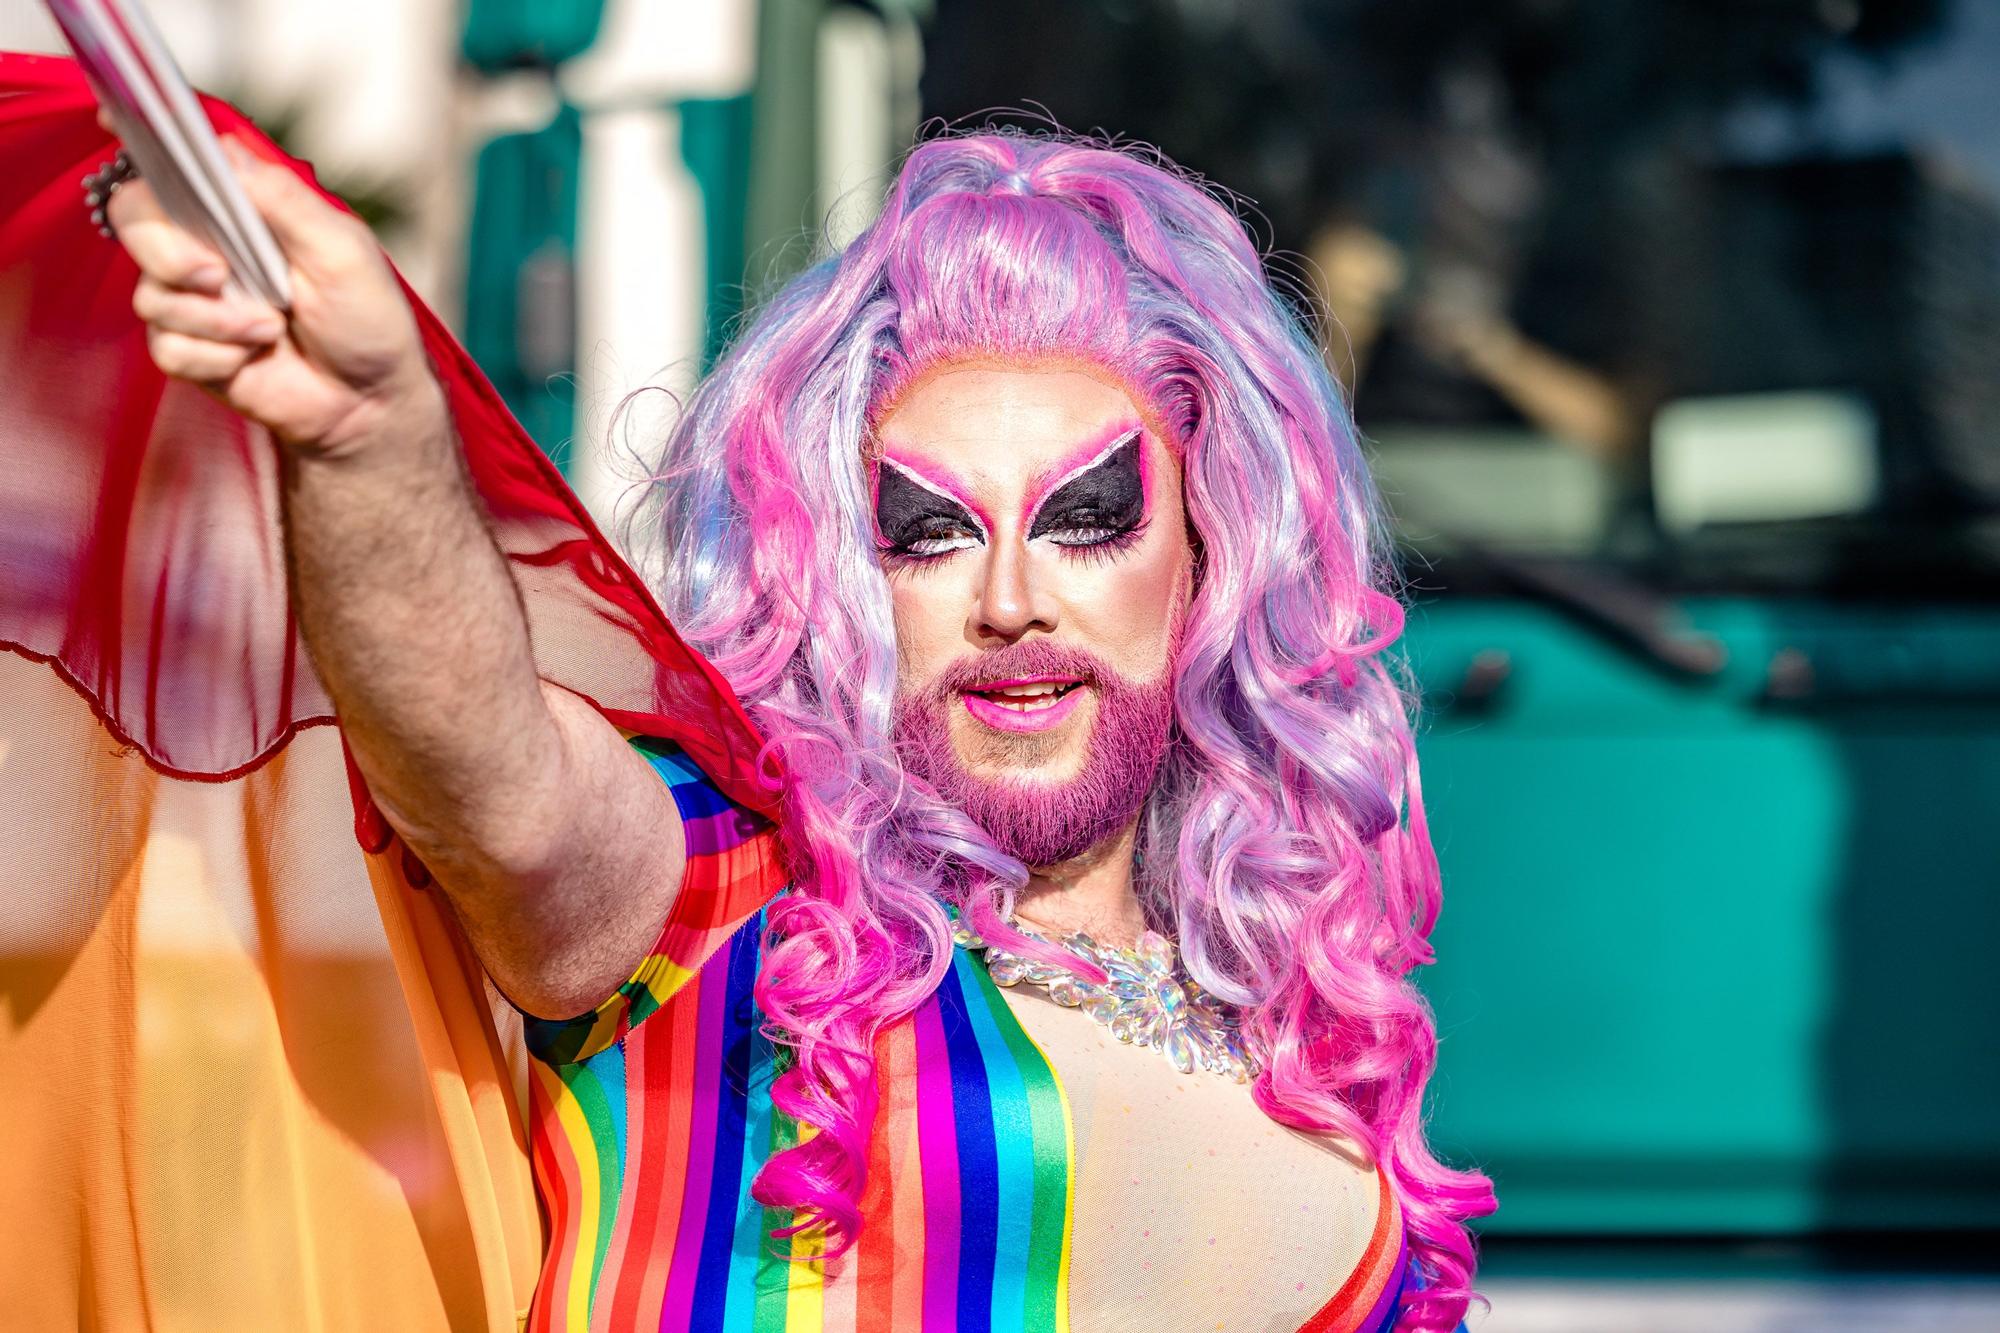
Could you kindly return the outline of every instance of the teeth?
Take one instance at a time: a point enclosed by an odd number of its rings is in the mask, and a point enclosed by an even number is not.
[[[1016,711],[1038,711],[1052,706],[1074,683],[1045,682],[974,691],[988,700]]]

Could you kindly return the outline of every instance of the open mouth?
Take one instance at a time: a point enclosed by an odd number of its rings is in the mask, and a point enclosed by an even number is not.
[[[1057,724],[1071,712],[1084,695],[1081,681],[1066,676],[984,682],[961,692],[967,711],[978,721],[996,729],[1017,731],[1038,730]]]
[[[1081,682],[1072,679],[1028,682],[1004,682],[980,686],[966,691],[998,706],[1025,713],[1031,713],[1054,707],[1058,701],[1080,687]]]

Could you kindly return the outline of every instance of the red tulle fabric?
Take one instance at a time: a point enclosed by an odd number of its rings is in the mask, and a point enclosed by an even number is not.
[[[10,1138],[0,1165],[0,1282],[10,1327],[514,1331],[526,1315],[543,1242],[522,1121],[524,1066],[518,1032],[416,861],[397,848],[339,741],[329,700],[302,648],[287,590],[274,444],[217,402],[155,370],[130,302],[137,272],[120,247],[96,234],[82,202],[81,178],[114,152],[77,67],[67,60],[0,53],[0,649],[0,960],[0,1097]],[[726,684],[683,642],[439,320],[412,298],[427,350],[447,393],[473,481],[524,594],[540,674],[590,700],[622,728],[678,741],[737,803],[772,811],[759,737]],[[217,126],[255,136],[238,112],[209,102]]]
[[[114,153],[77,66],[65,59],[0,53],[0,430],[0,644],[47,662],[88,699],[108,729],[169,776],[220,780],[242,775],[274,754],[300,728],[333,721],[330,702],[303,649],[287,591],[273,445],[265,435],[195,388],[166,378],[149,361],[143,327],[129,309],[137,270],[119,247],[96,234],[82,203],[81,178]],[[425,345],[447,394],[475,486],[523,591],[541,675],[588,698],[621,727],[679,741],[734,801],[770,813],[777,797],[759,762],[761,741],[731,691],[710,666],[681,642],[653,600],[439,320],[412,295]],[[208,102],[217,129],[258,134],[232,107]],[[364,808],[363,841],[379,843],[382,831]]]

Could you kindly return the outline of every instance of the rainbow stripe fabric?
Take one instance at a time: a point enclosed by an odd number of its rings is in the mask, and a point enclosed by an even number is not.
[[[751,1182],[767,1158],[799,1141],[800,1124],[773,1109],[769,1093],[779,1051],[762,1031],[753,997],[764,903],[783,886],[771,826],[727,803],[679,750],[635,740],[671,788],[689,833],[684,884],[660,944],[631,981],[595,1013],[565,1022],[529,1021],[532,1156],[551,1237],[528,1326],[533,1330],[712,1330],[716,1333],[955,1333],[1069,1329],[1068,1273],[1074,1198],[1072,1124],[1061,1082],[977,959],[961,948],[937,993],[909,1020],[886,1031],[877,1045],[878,1101],[858,1244],[837,1259],[819,1259],[807,1237],[790,1259],[770,1236],[790,1219],[750,1198]],[[1387,1328],[1405,1270],[1400,1215],[1387,1198],[1376,1238],[1355,1276],[1309,1327],[1341,1333]]]

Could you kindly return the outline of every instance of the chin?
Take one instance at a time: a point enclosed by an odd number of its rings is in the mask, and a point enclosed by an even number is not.
[[[1150,793],[1167,751],[1172,721],[1171,683],[1165,679],[1143,687],[1127,684],[1099,664],[1075,674],[1091,682],[1067,708],[1038,725],[1020,726],[970,702],[951,680],[898,702],[896,742],[905,770],[980,825],[999,848],[1031,868],[1053,866],[1085,853],[1128,826]]]
[[[955,750],[955,756],[969,778],[975,782],[1012,784],[1055,792],[1078,778],[1083,768],[1083,750],[1075,746],[1075,752],[1049,757],[1025,756],[1013,762],[995,761],[989,749],[975,760]]]
[[[1052,788],[1077,777],[1086,765],[1097,722],[1094,709],[1088,707],[1047,732],[1009,732],[985,726],[968,717],[957,718],[949,729],[951,756],[967,776],[977,781],[1007,781]]]

